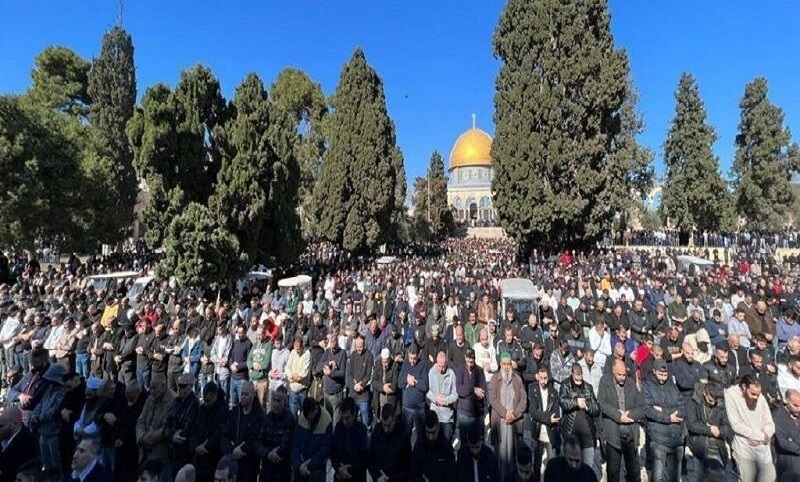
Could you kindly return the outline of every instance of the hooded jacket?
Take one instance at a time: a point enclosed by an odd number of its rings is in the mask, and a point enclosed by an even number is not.
[[[309,460],[308,469],[312,472],[324,470],[331,451],[333,436],[333,425],[331,417],[323,407],[319,407],[319,414],[316,420],[309,420],[301,413],[295,430],[292,447],[292,468],[297,471],[301,465]]]

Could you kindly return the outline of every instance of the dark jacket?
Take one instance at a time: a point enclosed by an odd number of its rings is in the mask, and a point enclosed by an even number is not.
[[[428,376],[429,366],[424,360],[419,359],[413,367],[408,361],[403,362],[398,381],[398,387],[402,392],[402,407],[407,408],[421,410],[425,407],[426,396],[428,389]],[[412,387],[407,386],[407,375],[412,374],[416,379],[416,385]]]
[[[331,417],[324,408],[320,407],[317,421],[309,421],[301,414],[298,421],[293,440],[291,461],[293,469],[297,471],[302,464],[309,460],[308,468],[310,472],[324,471],[330,454],[333,438],[332,432],[333,424]]]
[[[262,481],[275,481],[290,480],[291,469],[292,441],[296,424],[295,419],[289,409],[285,408],[282,413],[277,414],[271,411],[265,415],[259,434],[255,452],[262,462],[261,473],[260,477]],[[268,460],[268,454],[276,449],[281,462],[274,464]]]
[[[345,378],[347,367],[347,354],[344,349],[339,348],[335,354],[331,349],[326,349],[316,366],[315,372],[322,375],[324,366],[332,361],[336,363],[336,368],[331,371],[330,375],[323,376],[323,389],[325,394],[330,395],[339,393],[343,391],[345,387]]]
[[[559,418],[559,394],[551,380],[548,385],[547,400],[543,400],[541,391],[538,383],[531,383],[528,388],[528,413],[532,421],[532,435],[535,441],[539,439],[539,435],[542,425],[546,426],[548,438],[554,446],[557,440],[556,433],[558,429],[558,425],[551,424],[551,419],[554,415]]]
[[[457,410],[459,414],[477,418],[483,416],[488,394],[486,381],[484,371],[476,365],[470,374],[465,364],[463,364],[455,370],[456,380],[456,390],[458,394]],[[484,390],[485,397],[481,400],[475,395],[474,390],[476,387]]]
[[[0,448],[0,482],[14,482],[16,478],[16,474],[19,467],[26,462],[36,457],[37,447],[32,435],[27,428],[23,425],[11,442],[5,449]]]
[[[736,381],[736,368],[732,363],[727,363],[724,367],[719,365],[716,360],[715,356],[703,365],[704,371],[704,377],[710,382],[718,383],[723,389],[732,386]]]
[[[457,479],[457,471],[453,469],[455,465],[455,459],[451,444],[441,435],[441,429],[439,436],[435,442],[429,442],[425,434],[417,438],[413,451],[411,461],[411,472],[409,480],[415,482],[420,482],[424,480],[440,482],[455,482]]]
[[[683,446],[684,423],[670,423],[670,417],[672,413],[677,412],[679,417],[684,418],[686,410],[676,384],[670,380],[663,384],[659,384],[657,380],[646,380],[642,391],[645,407],[645,414],[648,422],[647,427],[649,436],[652,441],[671,448]],[[662,409],[658,411],[655,406]]]
[[[188,462],[191,457],[193,448],[190,446],[191,439],[190,435],[199,409],[199,403],[196,396],[192,393],[190,393],[182,399],[176,396],[169,409],[165,420],[164,435],[168,442],[172,447],[174,456],[181,462]],[[187,439],[182,443],[178,444],[173,440],[174,436],[179,433],[181,437]]]
[[[387,476],[390,482],[406,482],[409,478],[409,471],[411,463],[411,444],[402,423],[402,417],[398,417],[392,432],[388,434],[385,432],[381,423],[376,424],[370,441],[368,462],[369,466],[369,472],[373,481],[377,480],[382,471]]]
[[[686,426],[688,434],[687,443],[695,457],[701,460],[705,458],[710,444],[716,444],[719,454],[727,465],[728,454],[726,442],[730,443],[733,438],[733,432],[728,421],[723,397],[720,398],[715,406],[710,408],[706,406],[702,396],[702,384],[698,384],[686,406]],[[717,439],[712,436],[708,425],[714,425],[719,428],[721,438]]]
[[[579,470],[572,470],[568,465],[565,458],[562,456],[550,460],[547,464],[544,475],[544,482],[561,482],[565,481],[572,482],[597,482],[597,477],[592,468],[582,462]]]
[[[355,351],[352,352],[347,362],[346,369],[346,381],[349,392],[352,398],[356,401],[369,401],[372,388],[372,383],[374,364],[374,358],[368,350],[364,349],[361,354]],[[354,388],[355,383],[360,381],[363,389],[362,393],[357,393]]]
[[[457,464],[458,480],[463,481],[474,482],[474,480],[492,482],[500,480],[498,459],[493,450],[484,444],[482,447],[477,463],[478,478],[475,477],[475,467],[468,443],[462,443],[458,451]]]
[[[366,482],[366,477],[369,443],[366,426],[360,420],[356,420],[350,429],[345,428],[341,421],[335,428],[333,434],[333,443],[331,449],[331,463],[334,470],[338,470],[341,465],[350,465],[349,472],[354,482]]]
[[[233,449],[241,445],[246,457],[238,461],[239,469],[237,480],[244,481],[254,477],[258,469],[258,459],[256,451],[256,444],[264,416],[261,406],[257,401],[253,401],[250,413],[245,413],[240,405],[229,411],[226,426],[221,438],[222,451],[227,454],[232,453]]]
[[[670,367],[670,373],[674,376],[676,384],[684,402],[688,402],[692,397],[696,385],[701,379],[705,377],[705,367],[696,361],[689,363],[682,357],[674,360]]]
[[[587,422],[590,428],[592,436],[596,441],[597,433],[594,420],[600,413],[600,408],[591,385],[585,381],[579,386],[574,385],[570,377],[561,385],[559,398],[562,412],[561,425],[561,429],[562,437],[566,437],[571,434],[577,413],[580,409],[578,406],[577,399],[582,398],[586,399],[587,408],[586,415]]]
[[[204,444],[205,448],[209,453],[205,455],[194,454],[194,464],[199,474],[205,474],[212,473],[215,469],[216,462],[222,456],[221,435],[226,425],[228,414],[227,403],[223,395],[219,394],[215,403],[210,406],[204,403],[199,406],[195,422],[191,428],[190,445],[193,451],[199,446]]]
[[[396,407],[400,398],[400,392],[398,386],[398,379],[400,371],[400,364],[391,359],[388,367],[384,369],[382,364],[382,360],[380,357],[375,360],[372,375],[372,393],[373,391],[372,403],[376,413],[380,413],[381,402],[382,398],[384,402]],[[388,393],[384,392],[384,386],[387,382],[390,386],[392,393]]]
[[[776,469],[778,480],[783,480],[789,476],[795,476],[800,475],[800,430],[797,426],[796,422],[785,408],[779,408],[772,414],[776,429],[775,435]]]
[[[115,480],[113,475],[98,459],[98,461],[86,477],[83,482],[111,482]],[[64,481],[72,481],[71,473],[65,476]]]
[[[631,424],[621,424],[621,415],[619,409],[619,399],[616,387],[616,381],[613,374],[606,374],[601,379],[598,391],[598,402],[602,415],[601,419],[603,438],[606,443],[615,448],[621,449],[621,438],[627,436],[633,441],[634,447],[638,447],[639,439],[639,427],[638,423],[643,421],[645,417],[643,400],[634,380],[627,377],[623,388],[625,401],[625,410],[629,412],[629,416],[636,422]]]

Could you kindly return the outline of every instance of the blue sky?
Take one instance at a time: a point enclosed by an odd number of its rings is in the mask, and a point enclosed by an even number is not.
[[[494,80],[500,64],[492,57],[491,38],[504,2],[494,0],[368,1],[186,0],[182,1],[127,0],[123,25],[133,34],[140,97],[148,86],[161,81],[174,85],[181,70],[199,62],[211,67],[220,80],[227,98],[248,72],[256,71],[269,86],[281,69],[291,66],[301,68],[322,85],[326,95],[334,91],[341,68],[358,45],[384,80],[389,112],[397,126],[398,143],[404,152],[409,185],[415,176],[424,175],[431,151],[438,150],[447,157],[456,137],[471,125],[470,113],[476,113],[478,126],[492,133]],[[710,119],[719,136],[715,148],[726,175],[729,169],[739,117],[738,104],[746,83],[758,76],[768,77],[771,100],[784,109],[788,126],[800,132],[800,98],[796,93],[800,71],[797,56],[800,45],[796,19],[800,16],[800,1],[786,0],[759,2],[740,0],[611,0],[612,30],[618,45],[629,50],[634,79],[641,96],[639,107],[645,118],[646,130],[639,140],[656,152],[656,170],[662,172],[661,148],[674,112],[674,91],[682,71],[690,71],[697,77]],[[1,0],[0,13],[0,93],[22,92],[28,87],[34,57],[49,44],[65,45],[87,58],[97,55],[103,31],[114,25],[119,4],[112,0]]]

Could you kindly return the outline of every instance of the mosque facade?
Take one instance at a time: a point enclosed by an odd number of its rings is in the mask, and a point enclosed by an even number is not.
[[[457,222],[471,225],[490,224],[496,220],[496,213],[494,209],[491,185],[494,174],[491,156],[492,137],[484,131],[475,127],[475,120],[473,115],[473,127],[458,137],[450,153],[449,162],[449,175],[447,187],[447,194],[448,204],[453,208]]]

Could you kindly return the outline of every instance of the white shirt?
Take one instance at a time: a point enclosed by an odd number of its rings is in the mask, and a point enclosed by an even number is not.
[[[604,330],[602,336],[598,332],[594,327],[589,332],[589,340],[590,346],[595,352],[595,364],[602,366],[605,364],[606,358],[612,354],[612,348],[610,344],[610,336],[607,330]]]
[[[782,364],[778,364],[778,370],[777,381],[779,388],[781,394],[785,394],[788,389],[800,390],[800,378],[793,375],[786,365]]]
[[[546,424],[541,424],[540,431],[538,436],[538,440],[545,443],[550,443],[550,442],[546,427]],[[539,389],[543,405],[546,405],[548,402],[548,396],[549,391],[548,388],[542,388],[540,384]]]

